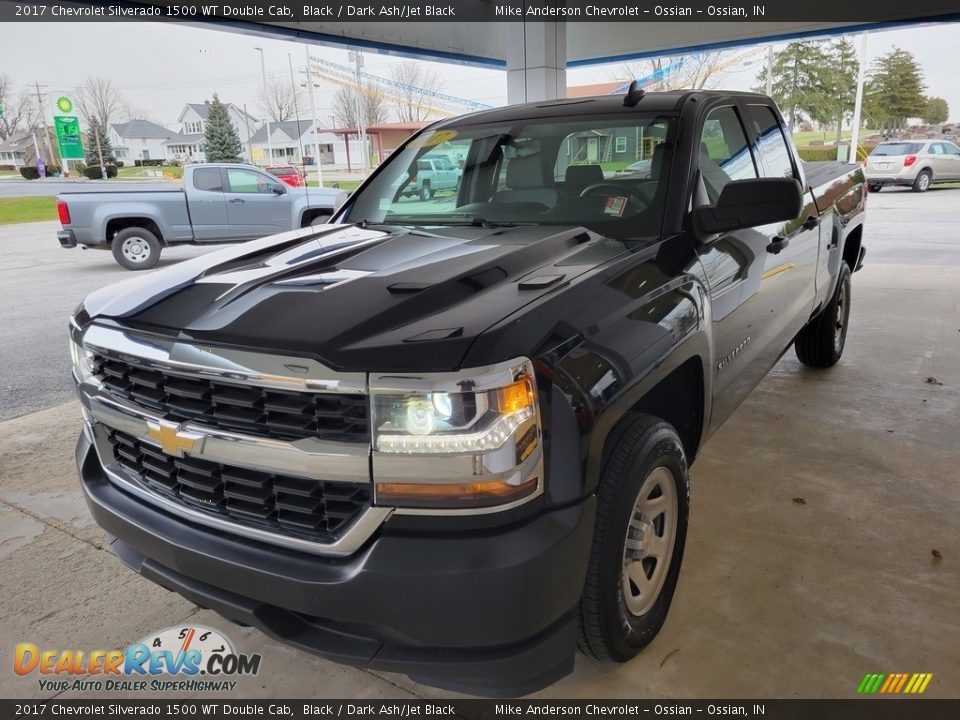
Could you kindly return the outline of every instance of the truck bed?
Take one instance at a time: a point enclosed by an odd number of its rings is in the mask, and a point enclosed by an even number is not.
[[[856,168],[856,164],[837,161],[822,161],[802,162],[804,171],[809,187],[814,188],[825,185],[850,172]]]

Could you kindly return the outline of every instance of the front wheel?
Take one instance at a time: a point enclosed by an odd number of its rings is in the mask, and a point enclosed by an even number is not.
[[[425,202],[431,200],[433,193],[430,184],[425,184],[421,187],[420,194],[420,199]]]
[[[580,607],[580,649],[588,655],[624,662],[632,658],[657,635],[665,621],[678,580],[684,548],[689,510],[689,480],[683,446],[675,430],[666,422],[646,414],[627,417],[611,439],[612,447],[605,454],[602,477],[598,491],[595,531],[586,581]]]
[[[834,295],[822,312],[802,329],[795,339],[794,346],[796,354],[802,364],[812,367],[828,368],[837,363],[841,357],[844,349],[849,319],[851,295],[851,272],[846,262],[841,262],[840,271]]]
[[[152,268],[158,263],[161,252],[161,245],[155,234],[141,227],[131,227],[120,231],[114,237],[111,244],[112,253],[116,261],[123,267],[129,270],[143,270]]]

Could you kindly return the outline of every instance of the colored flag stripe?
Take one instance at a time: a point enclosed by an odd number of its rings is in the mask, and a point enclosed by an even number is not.
[[[914,673],[911,677],[904,690],[904,693],[912,693],[914,687],[917,683],[918,678],[918,674]]]
[[[906,673],[902,673],[896,688],[894,692],[899,694],[907,680],[908,674]]]
[[[897,678],[897,674],[890,674],[885,681],[880,689],[880,693],[887,693],[892,684]]]
[[[869,684],[872,679],[873,675],[872,673],[866,673],[857,689],[857,693],[864,693]]]
[[[926,689],[933,676],[933,673],[928,673],[922,683],[917,693],[923,693]]]
[[[884,673],[877,673],[875,679],[870,688],[869,693],[876,693],[886,676]]]

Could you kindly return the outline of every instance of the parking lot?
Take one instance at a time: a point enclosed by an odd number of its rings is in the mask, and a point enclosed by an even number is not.
[[[645,652],[628,665],[602,664],[579,656],[574,674],[540,694],[545,697],[852,697],[865,672],[934,672],[928,696],[960,696],[960,562],[960,450],[955,433],[960,406],[960,251],[955,228],[960,189],[943,188],[920,194],[894,189],[871,195],[865,237],[866,267],[855,275],[850,335],[844,359],[825,373],[802,368],[790,351],[704,450],[693,469],[693,507],[680,586],[665,628]],[[239,628],[127,571],[112,555],[88,514],[76,482],[73,452],[80,416],[70,383],[66,333],[67,316],[88,291],[132,276],[103,251],[60,250],[55,239],[56,222],[0,227],[0,424],[0,551],[5,573],[0,609],[0,647],[28,641],[46,648],[121,648],[158,629],[189,621],[223,629],[240,650],[264,655],[260,676],[241,680],[234,697],[446,697],[401,676],[345,667],[298,652],[247,628]],[[51,697],[35,683],[8,672],[0,674],[0,691],[6,697]],[[185,247],[165,251],[161,267],[211,250]]]

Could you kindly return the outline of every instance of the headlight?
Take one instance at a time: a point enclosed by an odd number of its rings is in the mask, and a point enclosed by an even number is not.
[[[452,375],[443,374],[414,377],[371,377],[374,428],[374,475],[377,504],[409,508],[478,508],[500,506],[532,497],[542,488],[542,465],[540,461],[540,428],[535,379],[531,363],[525,359]]]
[[[71,338],[69,342],[70,350],[74,371],[78,381],[82,383],[93,376],[94,364],[94,354],[77,343]]]

